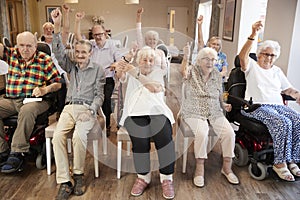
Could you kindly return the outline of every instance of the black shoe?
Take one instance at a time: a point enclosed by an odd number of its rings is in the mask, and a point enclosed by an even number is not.
[[[8,157],[7,161],[6,162],[1,168],[1,172],[4,173],[12,173],[17,171],[21,171],[23,170],[22,166],[24,161],[24,154],[19,152],[11,152]]]
[[[56,195],[55,200],[67,200],[72,193],[73,191],[73,187],[71,183],[72,182],[67,182],[69,183],[62,183],[60,186],[57,196]]]
[[[78,196],[83,195],[85,191],[85,186],[83,182],[83,174],[79,174],[81,175],[74,174],[73,178],[74,180],[74,194]]]
[[[8,158],[10,152],[11,151],[7,150],[1,153],[0,154],[0,166],[3,166],[6,162]]]

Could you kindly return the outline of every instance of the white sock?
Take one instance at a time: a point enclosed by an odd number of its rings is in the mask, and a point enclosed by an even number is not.
[[[149,173],[145,175],[137,174],[138,178],[139,178],[143,179],[148,185],[151,181],[151,172],[149,172]]]
[[[161,184],[164,180],[168,180],[173,181],[173,175],[172,174],[168,175],[165,175],[160,173],[160,180]]]

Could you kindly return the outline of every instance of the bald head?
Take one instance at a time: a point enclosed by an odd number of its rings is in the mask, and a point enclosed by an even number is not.
[[[27,61],[31,60],[36,50],[37,46],[37,40],[35,36],[30,32],[26,31],[17,35],[16,41],[17,39],[17,44],[18,50],[24,60]]]

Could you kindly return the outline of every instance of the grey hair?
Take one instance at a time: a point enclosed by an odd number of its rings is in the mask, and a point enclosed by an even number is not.
[[[200,65],[200,60],[210,54],[211,55],[213,55],[215,59],[218,59],[218,55],[215,49],[209,47],[205,47],[201,49],[198,53],[196,60],[196,64],[199,65]]]
[[[154,58],[156,54],[155,55],[155,50],[148,46],[146,46],[144,47],[138,51],[136,61],[137,64],[139,64],[140,60],[147,57],[152,57]]]
[[[89,47],[89,52],[93,51],[92,50],[92,44],[89,40],[83,39],[84,40],[80,40],[75,42],[75,46],[78,45],[85,45]]]
[[[148,30],[145,34],[145,39],[148,38],[153,37],[157,39],[158,41],[159,39],[159,33],[155,31],[151,30],[149,32]]]
[[[277,59],[279,57],[281,52],[281,48],[278,42],[276,41],[271,40],[267,40],[263,42],[262,42],[257,49],[256,54],[258,55],[264,50],[268,48],[269,48],[273,49],[274,53],[276,56]]]

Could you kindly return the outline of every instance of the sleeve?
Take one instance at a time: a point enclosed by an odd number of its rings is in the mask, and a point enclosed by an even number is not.
[[[139,49],[140,49],[144,46],[143,41],[143,39],[141,27],[141,23],[136,23],[136,32],[137,36],[136,34],[137,40],[137,44]]]
[[[62,42],[61,35],[59,34],[53,34],[52,49],[53,52],[58,63],[61,67],[64,70],[69,73],[70,73],[71,69],[72,69],[73,63],[68,57],[65,52],[65,48]]]
[[[279,76],[281,84],[281,89],[282,91],[292,87],[292,85],[284,74],[282,70],[279,68],[278,67],[279,72]]]
[[[45,69],[45,73],[46,77],[45,78],[48,86],[49,82],[50,83],[60,82],[61,80],[61,78],[57,69],[53,63],[51,57],[49,55],[45,55],[44,63]]]
[[[95,95],[92,103],[90,107],[90,109],[94,110],[95,112],[95,114],[102,105],[104,100],[104,91],[105,79],[105,75],[104,70],[100,67],[96,66],[97,68],[97,74],[96,83],[94,87],[95,93]]]

